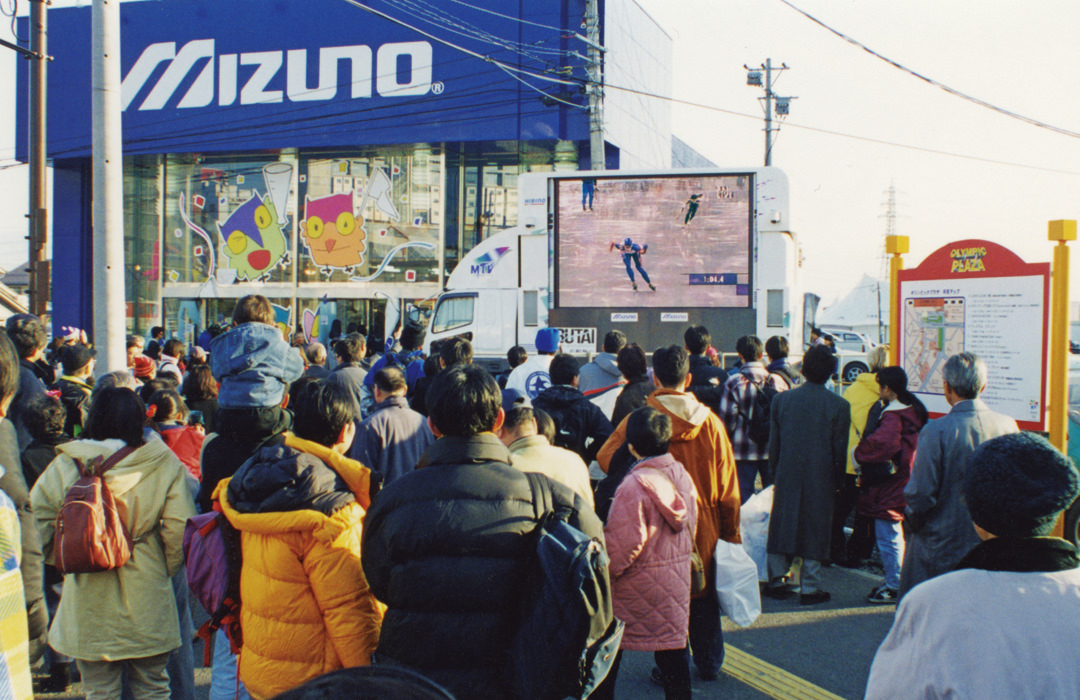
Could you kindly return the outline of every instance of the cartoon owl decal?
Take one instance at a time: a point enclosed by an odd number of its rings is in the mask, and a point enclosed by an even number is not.
[[[218,222],[219,231],[225,243],[224,252],[238,279],[252,281],[266,278],[275,265],[282,264],[286,256],[286,240],[277,218],[276,210],[269,197],[263,199],[257,193],[239,207],[223,222]]]
[[[366,233],[362,227],[365,220],[353,216],[352,194],[336,194],[317,199],[307,199],[305,203],[305,219],[300,222],[300,233],[309,250],[312,260],[323,269],[328,276],[332,269],[343,269],[350,275],[354,267],[364,263]]]

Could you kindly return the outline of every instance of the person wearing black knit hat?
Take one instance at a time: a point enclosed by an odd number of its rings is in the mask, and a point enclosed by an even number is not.
[[[1051,533],[1059,516],[1080,495],[1080,474],[1073,462],[1041,437],[1031,433],[1016,433],[988,440],[971,454],[964,477],[963,490],[974,527],[982,541],[961,560],[955,571],[921,583],[903,598],[890,632],[875,655],[865,698],[984,697],[1028,697],[1051,698],[1080,697],[1080,667],[1076,652],[1080,644],[1080,549]]]

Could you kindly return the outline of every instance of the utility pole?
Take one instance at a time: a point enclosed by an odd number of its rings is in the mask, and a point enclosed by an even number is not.
[[[764,88],[765,96],[759,99],[763,101],[765,114],[765,151],[764,164],[769,167],[772,163],[773,132],[779,132],[779,126],[773,127],[773,102],[776,102],[776,116],[781,119],[789,114],[790,101],[797,97],[783,97],[775,95],[773,88],[775,81],[783,71],[789,68],[785,63],[781,63],[774,77],[772,64],[770,58],[758,68],[751,68],[744,64],[744,69],[748,70],[747,79],[747,85],[760,87]],[[764,83],[762,79],[762,71],[764,71]]]
[[[46,12],[47,0],[31,0],[30,26],[31,32],[31,48],[27,49],[17,44],[0,39],[0,45],[13,50],[32,61],[29,72],[28,101],[28,130],[29,136],[28,161],[30,172],[29,188],[28,229],[29,253],[27,267],[29,279],[29,309],[32,314],[41,315],[46,313],[50,289],[50,275],[44,252],[47,241],[48,215],[46,196],[46,62],[53,60],[47,53],[47,33]]]
[[[45,253],[48,234],[47,182],[46,165],[46,112],[47,0],[31,0],[30,26],[31,30],[31,51],[35,55],[29,69],[29,167],[30,171],[29,190],[29,253],[27,266],[29,275],[29,312],[39,316],[46,314],[50,293],[50,274]]]
[[[587,65],[590,133],[590,170],[606,170],[606,161],[602,114],[603,98],[602,47],[600,39],[598,0],[587,0],[585,20],[587,36],[585,42],[588,47],[588,61]]]
[[[92,11],[92,100],[93,122],[93,256],[94,342],[98,350],[98,371],[102,373],[126,368],[125,335],[123,221],[123,175],[121,119],[120,34],[120,0],[94,0]]]

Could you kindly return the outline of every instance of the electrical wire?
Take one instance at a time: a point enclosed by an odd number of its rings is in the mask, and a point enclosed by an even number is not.
[[[421,0],[387,0],[433,25],[442,27],[456,34],[496,45],[530,59],[542,62],[548,62],[542,55],[572,56],[571,52],[561,49],[540,48],[536,45],[505,39],[479,27],[468,23]]]
[[[344,105],[342,110],[331,113],[266,123],[259,130],[260,137],[283,136],[308,133],[315,127],[328,130],[363,124],[367,133],[374,134],[384,130],[399,129],[405,126],[431,124],[429,117],[435,116],[441,125],[465,124],[477,121],[478,112],[491,119],[510,118],[517,116],[541,117],[554,115],[548,107],[528,111],[520,112],[517,98],[508,100],[496,91],[488,90],[481,93],[461,93],[460,106],[448,108],[445,104],[403,115],[393,123],[383,124],[370,116],[372,112],[400,108],[400,103],[374,107],[358,112],[353,105]],[[202,127],[195,127],[189,130],[170,134],[171,138],[189,142],[197,150],[204,146],[233,142],[240,135],[252,129],[249,121],[233,127],[217,128],[210,134]],[[163,137],[154,135],[150,137],[125,139],[125,148],[132,152],[142,143],[155,144]],[[84,142],[78,146],[50,153],[53,159],[85,154],[87,148]],[[451,109],[461,115],[451,119],[443,117]],[[485,95],[494,97],[486,101],[476,99]]]
[[[477,11],[486,13],[506,19],[512,20],[524,24],[560,32],[569,33],[574,33],[569,30],[549,25],[539,23],[500,13],[481,7],[464,2],[461,0],[450,0],[452,3],[464,6]]]
[[[1067,175],[1080,175],[1080,171],[1058,169],[1000,160],[917,146],[804,125],[785,120],[785,126],[823,134],[928,153],[961,158],[975,161],[1023,168]],[[674,103],[743,118],[760,121],[760,117],[736,111],[626,87],[609,84],[605,88],[640,94]]]
[[[24,44],[28,43],[28,40],[18,36],[16,23],[18,10],[18,0],[11,0],[11,8],[9,13],[4,6],[2,0],[0,0],[0,14],[10,17],[10,25],[11,33],[17,43]]]
[[[950,94],[990,110],[1034,126],[1052,131],[1059,134],[1075,138],[1080,138],[1080,133],[1049,124],[1041,121],[995,105],[962,92],[929,77],[919,73],[877,52],[855,39],[835,29],[786,0],[778,0],[828,31],[890,65],[914,77],[938,88]]]
[[[440,38],[355,0],[343,0],[348,3],[420,34],[448,47],[495,66],[517,78],[517,74],[552,83],[575,86],[589,86],[590,80],[580,78],[563,79],[518,68]],[[785,121],[785,125],[808,131],[922,152],[966,159],[975,161],[1069,175],[1080,175],[1080,172],[1017,163],[922,147],[825,129]],[[760,117],[719,107],[689,101],[634,88],[606,83],[605,88],[738,117],[758,121]],[[309,129],[312,122],[333,119],[357,113],[350,104],[345,111],[270,124],[270,129],[261,130],[265,135],[285,134]],[[186,132],[174,132],[172,136],[184,136],[199,137],[199,144],[226,141],[234,137],[222,135],[231,132],[240,132],[250,129],[250,124],[246,123],[230,129],[214,129],[216,138],[206,139],[204,127],[194,127]],[[365,109],[363,118],[325,124],[328,128],[363,124],[371,130],[379,130],[379,126],[370,126],[370,113],[383,109],[397,109],[406,104],[401,102]],[[504,106],[513,106],[506,114],[488,112],[487,117],[509,117],[517,113],[516,99],[512,105],[505,100],[485,103],[469,103],[473,109]],[[53,158],[85,152],[88,135],[63,139],[78,142],[79,146],[52,153]],[[447,109],[444,104],[431,109],[411,113],[405,117],[411,120],[431,114],[444,113]],[[125,146],[158,141],[160,136],[125,140]],[[474,121],[476,117],[463,117],[458,119],[438,121],[444,123]],[[530,88],[560,102],[567,103],[525,82]],[[551,113],[545,110],[522,113],[526,115],[546,116]],[[306,112],[308,106],[300,106],[291,112]],[[163,121],[187,120],[187,116],[171,118]],[[133,127],[126,131],[149,127],[152,123]],[[457,96],[463,99],[474,97],[467,92]]]
[[[509,76],[529,88],[540,94],[546,99],[554,100],[554,101],[580,109],[585,109],[588,105],[574,103],[560,98],[548,93],[529,83],[524,79],[507,70],[503,66],[495,64]]]
[[[500,62],[490,57],[446,40],[431,33],[409,24],[386,13],[356,0],[343,0],[347,3],[376,15],[394,24],[411,30],[443,45],[465,53],[486,62],[494,64]],[[575,85],[579,83],[573,79],[565,80],[546,75],[538,74],[531,71],[502,63],[503,68],[531,77],[545,79],[549,81],[569,85]]]

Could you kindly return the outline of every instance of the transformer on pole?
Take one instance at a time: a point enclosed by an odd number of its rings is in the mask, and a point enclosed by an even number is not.
[[[755,69],[743,64],[747,72],[747,85],[763,88],[765,95],[762,99],[765,115],[765,150],[764,165],[770,166],[772,159],[773,133],[779,131],[779,126],[773,126],[774,102],[776,116],[781,119],[787,116],[790,110],[790,101],[798,98],[777,96],[773,90],[775,81],[783,71],[789,68],[786,63],[782,63],[775,73],[770,58],[763,64]]]

